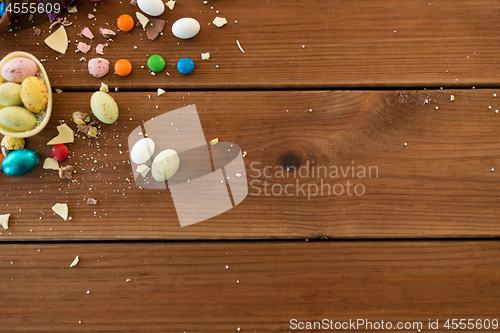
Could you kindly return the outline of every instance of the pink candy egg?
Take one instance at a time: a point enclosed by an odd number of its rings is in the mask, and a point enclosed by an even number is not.
[[[1,75],[5,80],[10,82],[21,83],[27,77],[32,76],[36,76],[38,71],[38,67],[36,63],[32,60],[28,58],[21,57],[17,57],[8,61],[2,66],[1,71]]]

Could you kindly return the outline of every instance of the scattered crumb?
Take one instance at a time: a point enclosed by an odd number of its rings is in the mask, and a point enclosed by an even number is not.
[[[70,265],[69,267],[74,267],[78,264],[79,260],[79,257],[78,254]]]
[[[143,176],[141,177],[147,177],[145,176],[149,173],[150,169],[149,167],[144,164],[142,164],[138,166],[136,170],[138,172]]]
[[[226,23],[227,25],[227,20],[224,18],[220,17],[216,17],[213,21],[213,24],[218,27],[221,27],[225,25]]]
[[[210,53],[208,52],[204,53],[201,53],[201,59],[204,60],[208,60],[210,57]]]
[[[58,94],[62,93],[62,90],[57,88],[55,88],[55,92]]]
[[[242,156],[243,158],[247,156],[247,152],[245,150],[242,154]]]
[[[212,140],[211,139],[210,143],[213,147],[214,146],[218,144],[219,140],[220,139],[216,138]]]
[[[87,201],[87,205],[95,205],[97,204],[97,200],[93,198],[88,198]]]
[[[77,11],[78,11],[76,6],[71,6],[67,7],[68,14],[69,13],[77,13]]]
[[[453,95],[450,96],[450,101],[454,101],[455,100],[455,96]]]
[[[87,15],[88,19],[92,19],[95,18],[95,15],[94,15],[90,13]]]
[[[34,30],[34,34],[35,36],[39,36],[41,32],[41,29],[37,28],[35,29]]]
[[[130,5],[135,6],[137,6],[137,0],[131,0],[130,3]]]
[[[244,53],[245,53],[245,52],[241,46],[239,40],[236,40],[237,45],[241,52]]]
[[[66,27],[67,27],[73,24],[73,22],[71,22],[65,19],[64,18],[61,22],[62,25]]]
[[[159,88],[158,88],[157,92],[158,96],[160,96],[164,94],[165,92],[163,89]]]

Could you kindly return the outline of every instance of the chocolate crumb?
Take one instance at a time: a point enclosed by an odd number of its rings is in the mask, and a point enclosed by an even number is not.
[[[62,179],[71,179],[72,177],[73,171],[74,169],[72,165],[66,165],[68,166],[61,167],[59,170],[59,177]]]
[[[95,205],[97,204],[97,200],[96,200],[93,198],[88,198],[87,200],[87,204],[90,205]]]

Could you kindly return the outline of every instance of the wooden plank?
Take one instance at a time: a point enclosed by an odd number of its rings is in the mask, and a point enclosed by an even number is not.
[[[494,97],[495,90],[439,90],[435,91],[381,91],[237,92],[179,92],[156,96],[151,92],[113,94],[122,111],[117,124],[101,126],[102,134],[97,140],[89,140],[79,133],[70,148],[72,157],[61,165],[72,164],[77,172],[71,181],[59,179],[56,171],[42,169],[41,164],[31,173],[21,177],[0,176],[1,213],[11,213],[11,228],[0,235],[1,240],[122,239],[199,239],[306,238],[495,237],[500,237],[500,212],[498,188],[500,144],[498,140],[500,99]],[[134,182],[128,154],[128,137],[131,131],[142,123],[167,112],[191,104],[196,105],[206,143],[215,138],[239,145],[248,154],[244,159],[249,193],[245,200],[234,208],[213,218],[184,228],[180,227],[170,189],[154,190],[138,187]],[[76,129],[71,119],[71,111],[89,111],[90,93],[56,93],[54,113],[47,128],[35,137],[27,139],[27,146],[37,151],[41,160],[49,156],[51,147],[45,144],[56,135],[56,126],[61,119]],[[69,204],[72,221],[64,221],[50,210],[53,204],[62,202]],[[97,206],[85,204],[88,197],[97,198]],[[216,195],[208,191],[197,204]],[[286,173],[286,167],[295,167],[296,172]],[[358,174],[364,168],[366,174]]]
[[[438,321],[441,330],[447,319],[497,320],[500,303],[498,258],[500,254],[500,245],[497,241],[373,242],[243,242],[141,243],[3,244],[0,259],[1,274],[0,303],[2,307],[2,330],[8,332],[32,332],[36,331],[69,332],[267,332],[291,330],[290,320],[307,321],[331,320],[335,323],[361,319],[373,323],[423,322],[423,331],[428,331],[428,323]],[[68,267],[77,254],[80,258],[79,264],[72,268]]]
[[[217,2],[206,5],[197,0],[177,1],[173,11],[168,10],[160,17],[168,21],[163,36],[151,42],[140,28],[136,28],[129,33],[120,32],[104,53],[112,64],[120,58],[128,58],[135,68],[130,76],[121,78],[111,72],[103,80],[110,85],[130,90],[165,88],[194,90],[201,89],[324,89],[441,87],[490,87],[499,85],[500,70],[497,57],[500,51],[498,14],[500,10],[499,3],[488,1],[447,0],[432,3],[420,0],[407,1],[403,4],[392,1],[306,1],[294,0]],[[67,29],[71,43],[66,55],[60,56],[43,44],[43,39],[49,35],[48,22],[39,26],[43,31],[40,37],[33,36],[33,28],[5,33],[0,37],[2,48],[0,56],[20,48],[46,60],[46,66],[55,88],[90,91],[97,88],[101,80],[89,75],[85,63],[77,61],[83,54],[74,52],[77,40],[89,43],[93,48],[86,58],[97,57],[95,45],[107,42],[98,32],[99,27],[116,28],[116,18],[123,13],[134,14],[138,9],[130,5],[129,1],[107,0],[100,3],[80,2],[78,13],[68,17],[74,24]],[[202,27],[200,34],[191,40],[178,40],[170,33],[174,20],[186,16],[198,19]],[[149,55],[161,54],[167,62],[166,70],[152,77],[146,64]],[[188,76],[177,73],[176,64],[181,57],[191,57],[196,63],[194,72]],[[96,38],[91,41],[77,35],[85,25],[92,29]],[[218,15],[227,18],[228,24],[220,29],[208,24]],[[201,52],[210,52],[211,60],[201,61]],[[235,40],[240,41],[245,53],[239,50]],[[88,13],[95,14],[95,20],[86,19]],[[19,21],[27,20],[27,14]]]

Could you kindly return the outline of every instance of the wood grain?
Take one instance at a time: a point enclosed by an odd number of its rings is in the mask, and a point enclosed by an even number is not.
[[[45,64],[55,88],[78,91],[97,89],[102,81],[125,90],[142,90],[163,87],[171,90],[296,89],[408,88],[471,87],[495,87],[499,85],[500,70],[497,57],[500,51],[498,14],[500,10],[498,2],[484,1],[451,0],[435,2],[417,0],[405,1],[404,5],[394,1],[312,1],[288,0],[260,1],[218,1],[205,5],[199,0],[178,1],[173,11],[168,10],[160,17],[167,21],[163,35],[154,41],[149,40],[144,32],[137,27],[128,33],[119,32],[103,53],[112,64],[123,57],[129,59],[134,67],[132,75],[122,78],[111,73],[102,79],[96,79],[88,74],[86,63],[77,61],[84,54],[75,52],[76,40],[88,43],[94,48],[86,55],[87,59],[99,57],[94,46],[107,41],[98,32],[98,27],[116,28],[116,18],[126,12],[134,17],[138,8],[130,6],[129,1],[107,0],[97,4],[86,1],[79,2],[79,13],[68,16],[75,23],[66,29],[71,43],[65,55],[58,55],[42,42],[49,34],[48,23],[38,25],[43,31],[39,37],[33,36],[33,27],[20,31],[14,26],[0,36],[1,56],[15,50],[23,50],[47,60]],[[196,18],[201,24],[201,32],[192,40],[179,40],[171,34],[171,26],[176,19],[187,16]],[[165,70],[153,77],[147,68],[147,58],[154,54],[162,55],[168,64]],[[176,64],[181,57],[191,57],[195,62],[195,70],[188,76],[177,73]],[[85,25],[92,29],[96,38],[91,41],[78,35]],[[225,17],[229,23],[220,29],[209,23],[217,16]],[[210,52],[211,60],[201,61],[201,52]],[[26,26],[28,15],[18,21],[19,26]],[[245,53],[239,50],[235,40],[240,41]],[[88,12],[97,16],[93,21],[87,18]]]
[[[102,134],[97,140],[90,140],[79,133],[71,147],[71,159],[60,165],[73,164],[76,171],[72,181],[58,179],[57,171],[43,170],[40,164],[32,173],[18,178],[1,175],[0,190],[1,213],[11,213],[11,228],[0,235],[1,240],[148,239],[346,238],[498,237],[500,212],[498,186],[500,144],[498,140],[500,125],[495,109],[500,107],[498,98],[492,97],[496,90],[397,91],[223,92],[170,92],[159,97],[152,92],[112,93],[122,111],[116,125],[101,125]],[[244,159],[249,189],[248,197],[232,210],[200,223],[181,229],[169,189],[153,190],[138,187],[134,182],[128,154],[128,134],[136,127],[158,115],[191,104],[196,104],[206,143],[215,138],[239,145],[248,154]],[[90,93],[55,93],[54,113],[47,128],[38,135],[27,140],[27,146],[37,151],[41,160],[49,156],[51,147],[45,144],[56,135],[55,127],[61,119],[73,127],[71,111],[89,111]],[[72,221],[64,221],[51,211],[52,204],[63,202],[69,204]],[[375,167],[370,175],[357,173],[363,168]],[[99,201],[96,206],[86,204],[87,197],[93,197]],[[287,167],[296,167],[297,173],[282,174]],[[331,174],[335,167],[339,169],[337,177]],[[357,168],[353,178],[351,167]]]
[[[3,244],[1,253],[0,302],[2,309],[2,332],[237,332],[281,332],[290,330],[290,320],[309,321],[328,319],[340,322],[361,319],[376,322],[423,322],[427,331],[428,320],[439,320],[441,330],[446,319],[498,319],[500,243],[491,241],[397,242],[282,242],[104,243]],[[75,268],[68,267],[77,254],[81,261]]]

